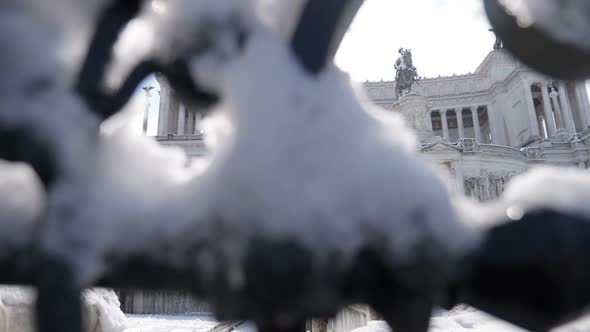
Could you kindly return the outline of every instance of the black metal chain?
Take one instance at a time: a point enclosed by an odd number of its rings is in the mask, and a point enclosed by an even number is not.
[[[521,24],[515,13],[511,13],[499,0],[485,0],[485,9],[497,35],[501,38],[507,50],[524,63],[541,72],[553,77],[569,80],[580,80],[590,78],[590,37],[584,27],[590,26],[590,7],[585,0],[564,1],[558,0],[548,0],[544,5],[559,9],[569,13],[576,13],[576,18],[571,18],[559,12],[552,13],[549,19],[532,16],[533,22],[529,25]],[[568,39],[558,38],[548,26],[561,26],[560,33],[564,36],[572,36]],[[531,7],[538,6],[538,2],[534,0],[525,0],[522,5]],[[569,24],[568,20],[576,20],[583,20],[574,24]],[[548,19],[554,22],[547,22]]]
[[[551,211],[527,213],[521,221],[492,228],[481,247],[456,262],[450,269],[454,273],[427,287],[417,282],[414,288],[406,282],[432,272],[421,266],[407,266],[394,271],[383,263],[383,254],[374,248],[362,249],[350,268],[336,260],[324,265],[314,265],[309,260],[310,253],[293,243],[253,241],[246,254],[245,274],[248,281],[241,290],[233,290],[223,280],[227,271],[222,268],[212,281],[202,280],[193,263],[202,243],[187,250],[185,267],[169,266],[146,256],[120,257],[111,259],[109,271],[96,281],[96,286],[188,290],[211,301],[219,317],[233,320],[254,319],[262,331],[281,331],[300,330],[306,317],[333,316],[340,307],[364,301],[377,309],[397,332],[426,332],[433,306],[451,307],[460,303],[467,303],[533,331],[545,331],[578,315],[590,302],[590,266],[590,226],[585,219]],[[102,85],[115,41],[127,23],[140,13],[142,1],[112,1],[101,16],[74,90],[85,100],[91,111],[104,119],[120,110],[141,80],[153,72],[162,72],[181,96],[203,106],[212,105],[224,97],[202,88],[188,73],[188,59],[180,54],[174,62],[164,64],[154,58],[144,59],[131,73],[117,92],[105,92]],[[58,258],[47,255],[38,249],[24,248],[6,248],[4,259],[0,260],[0,283],[34,285],[39,291],[36,314],[39,331],[82,331],[80,292],[84,286],[76,284],[76,271]],[[547,73],[566,78],[590,77],[588,51],[577,45],[564,46],[536,27],[520,28],[495,0],[485,0],[487,10],[496,31],[503,38],[507,48],[526,63]],[[310,0],[306,3],[290,45],[305,70],[317,76],[333,61],[334,53],[363,0]],[[30,163],[48,189],[60,175],[51,146],[39,139],[27,128],[4,127],[0,122],[0,158]],[[536,46],[529,49],[531,42],[541,44],[546,55],[539,57]],[[236,38],[245,42],[248,37],[246,31],[238,31]]]

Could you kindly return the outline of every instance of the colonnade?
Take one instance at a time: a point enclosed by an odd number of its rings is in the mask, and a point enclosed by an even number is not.
[[[465,138],[465,128],[463,118],[463,110],[468,109],[471,113],[473,121],[473,125],[474,135],[475,140],[480,143],[482,142],[482,136],[478,111],[478,106],[472,106],[468,108],[462,107],[451,109],[447,109],[435,110],[431,113],[439,113],[441,118],[442,128],[442,137],[447,140],[450,140],[449,128],[448,123],[448,112],[454,111],[456,116],[458,133],[459,138]]]
[[[542,116],[544,120],[544,126],[547,137],[551,137],[560,131],[572,134],[577,131],[576,125],[583,129],[587,127],[590,119],[584,110],[586,105],[584,103],[585,99],[577,85],[574,86],[573,96],[575,97],[576,109],[572,106],[565,82],[559,81],[553,82],[537,82],[527,85],[526,94],[528,99],[528,110],[531,121],[531,135],[542,137],[539,129],[540,125],[540,114],[538,114],[534,105],[534,100],[531,91],[540,89],[541,93]],[[574,114],[575,111],[579,112],[577,121],[581,121],[581,123],[577,123]]]
[[[179,106],[178,116],[177,131],[177,135],[195,135],[200,134],[199,124],[202,119],[202,113],[195,111],[188,111],[185,105],[181,103]]]
[[[160,97],[159,120],[157,135],[164,136],[171,134],[182,135],[197,135],[201,133],[199,128],[202,117],[202,113],[196,110],[189,110],[183,103],[178,100],[168,82],[162,75],[156,73],[156,77],[160,85]]]

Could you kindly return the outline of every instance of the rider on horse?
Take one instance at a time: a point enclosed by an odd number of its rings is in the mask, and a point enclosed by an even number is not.
[[[399,78],[400,71],[407,68],[406,67],[406,66],[404,58],[404,49],[400,47],[398,51],[398,52],[400,55],[396,61],[394,65],[394,67],[396,71],[396,76],[395,81],[397,82]]]
[[[417,69],[413,66],[411,50],[406,50],[401,48],[397,51],[401,54],[396,61],[394,66],[396,71],[396,89],[395,87],[397,98],[402,97],[404,90],[411,92],[412,85],[417,79]]]

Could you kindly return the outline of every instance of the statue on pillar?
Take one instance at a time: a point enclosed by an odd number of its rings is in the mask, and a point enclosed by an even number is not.
[[[141,88],[144,90],[146,99],[146,105],[143,118],[143,127],[142,125],[143,134],[146,135],[147,133],[147,129],[149,112],[151,105],[151,96],[152,98],[151,91],[155,88],[152,86],[145,86]]]
[[[502,40],[496,33],[494,29],[487,29],[490,31],[494,33],[496,37],[496,39],[494,43],[493,48],[495,50],[499,50],[504,49],[504,45]]]
[[[412,88],[413,83],[417,81],[418,76],[417,69],[413,65],[411,49],[400,48],[398,51],[400,54],[394,65],[396,71],[395,86],[395,98],[398,99],[404,95],[410,93]]]

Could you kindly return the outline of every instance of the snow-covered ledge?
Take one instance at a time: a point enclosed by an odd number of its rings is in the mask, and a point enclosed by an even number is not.
[[[88,289],[83,293],[85,328],[84,332],[119,332],[124,330],[126,317],[121,310],[118,298],[112,289]],[[33,312],[35,295],[35,291],[31,288],[2,286],[0,289],[0,332],[35,332],[34,325]]]

